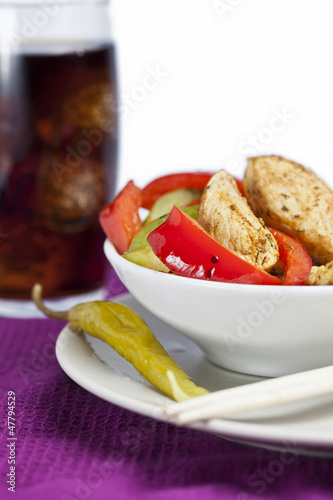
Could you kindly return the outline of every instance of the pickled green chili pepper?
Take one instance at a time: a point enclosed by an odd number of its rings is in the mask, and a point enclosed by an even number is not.
[[[49,317],[61,320],[68,321],[70,325],[76,329],[82,330],[90,335],[102,340],[115,350],[135,367],[137,371],[141,374],[153,385],[157,387],[163,392],[177,401],[181,401],[189,398],[205,394],[209,391],[195,385],[168,354],[141,317],[133,310],[127,306],[109,301],[94,301],[76,305],[67,311],[59,312],[48,309],[42,302],[42,285],[36,284],[32,291],[32,297],[37,307]]]

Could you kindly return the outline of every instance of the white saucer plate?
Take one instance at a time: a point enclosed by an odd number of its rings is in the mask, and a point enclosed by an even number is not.
[[[248,444],[278,449],[288,453],[300,454],[333,455],[333,395],[328,395],[301,402],[283,405],[273,408],[249,413],[233,419],[217,419],[188,426],[195,429],[214,434],[227,439],[244,442]],[[67,325],[59,335],[56,346],[57,359],[63,370],[78,384],[93,394],[121,407],[158,420],[167,421],[163,409],[171,400],[150,384],[125,360],[103,342],[87,335],[74,333]],[[150,313],[129,294],[114,299],[131,307],[143,317],[156,336],[168,352],[183,369],[197,384],[211,391],[237,386],[260,380],[259,377],[246,375],[222,369],[207,360],[198,346],[184,335],[166,325]]]

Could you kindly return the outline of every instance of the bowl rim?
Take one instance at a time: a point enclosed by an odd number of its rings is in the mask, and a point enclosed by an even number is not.
[[[303,286],[295,285],[289,286],[248,284],[234,283],[218,281],[203,280],[160,272],[134,263],[126,259],[117,252],[110,240],[107,237],[104,243],[104,251],[107,258],[112,266],[117,267],[127,268],[132,273],[134,272],[140,275],[144,275],[146,279],[150,277],[168,281],[171,280],[195,287],[222,290],[226,291],[251,292],[262,290],[266,290],[271,292],[274,290],[281,290],[288,295],[296,293],[311,295],[315,289],[315,296],[330,293],[329,290],[333,290],[333,286]]]

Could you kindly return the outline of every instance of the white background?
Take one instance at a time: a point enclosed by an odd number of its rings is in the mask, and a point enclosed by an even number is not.
[[[246,164],[246,156],[265,154],[278,154],[300,162],[313,169],[333,185],[333,70],[333,2],[327,0],[158,0],[111,0],[116,43],[118,47],[119,99],[122,120],[119,189],[132,177],[140,187],[160,174],[178,171],[226,169],[241,177]],[[150,70],[158,68],[164,75],[156,85],[147,76]],[[279,112],[287,114],[286,123],[274,121],[273,117]],[[248,154],[248,141],[252,137],[257,141]],[[143,86],[145,81],[155,88],[148,90]]]

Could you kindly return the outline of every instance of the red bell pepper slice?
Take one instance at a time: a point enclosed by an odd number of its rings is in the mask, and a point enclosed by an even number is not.
[[[312,260],[307,251],[300,242],[284,233],[270,227],[266,227],[272,233],[275,238],[279,248],[280,259],[285,266],[285,277],[284,284],[288,286],[295,285],[306,285],[312,266]]]
[[[122,254],[127,251],[134,236],[140,230],[142,225],[138,210],[141,205],[142,199],[142,191],[130,180],[123,189],[117,196],[113,202],[103,208],[99,216],[100,223],[106,235],[120,254]]]
[[[247,284],[280,285],[284,284],[281,280],[250,264],[217,242],[191,217],[174,207],[166,221],[150,233],[147,239],[153,251],[162,262],[172,271],[176,274],[182,276],[207,280]]]
[[[160,196],[168,192],[173,191],[178,189],[189,188],[204,189],[210,179],[215,173],[201,172],[197,172],[195,173],[179,173],[162,176],[154,180],[144,187],[142,191],[142,208],[150,209]]]

